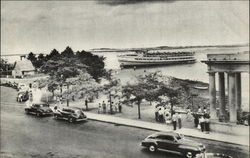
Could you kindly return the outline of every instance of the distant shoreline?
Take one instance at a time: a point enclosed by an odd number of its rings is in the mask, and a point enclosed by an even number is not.
[[[249,47],[249,43],[247,44],[241,44],[223,45],[210,45],[192,46],[162,46],[150,47],[132,48],[97,48],[86,50],[86,51],[94,53],[103,52],[126,52],[130,51],[147,50],[169,50],[182,49],[199,48],[224,48],[241,47]],[[15,56],[24,55],[28,55],[28,53],[20,53],[10,54],[4,53],[6,54],[1,53],[1,56]],[[41,53],[33,53],[38,55]],[[47,53],[42,53],[45,54]]]

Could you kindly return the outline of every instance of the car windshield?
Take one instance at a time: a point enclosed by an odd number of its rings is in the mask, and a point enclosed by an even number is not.
[[[49,105],[47,104],[42,104],[42,107],[49,107]]]
[[[181,134],[177,133],[176,134],[175,136],[177,140],[183,139],[185,137]]]

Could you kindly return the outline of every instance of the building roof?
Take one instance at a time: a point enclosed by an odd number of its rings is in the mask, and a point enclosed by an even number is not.
[[[15,69],[17,67],[22,71],[34,71],[35,69],[33,65],[30,60],[24,59],[23,59],[19,61],[16,61],[15,65]]]

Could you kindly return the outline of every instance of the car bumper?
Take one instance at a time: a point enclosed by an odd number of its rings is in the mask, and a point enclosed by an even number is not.
[[[45,112],[41,113],[44,117],[45,116],[53,115],[53,112]]]
[[[76,121],[86,121],[88,119],[86,118],[82,118],[80,119],[76,119]]]
[[[204,151],[203,153],[199,153],[195,155],[195,158],[206,158],[206,153]]]

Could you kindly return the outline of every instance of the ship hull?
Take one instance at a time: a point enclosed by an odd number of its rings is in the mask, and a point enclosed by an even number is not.
[[[165,60],[155,61],[140,61],[120,59],[118,59],[119,62],[121,67],[125,67],[142,66],[148,66],[165,65],[181,64],[185,64],[194,63],[197,61],[195,59],[183,60],[169,60],[163,61]]]

